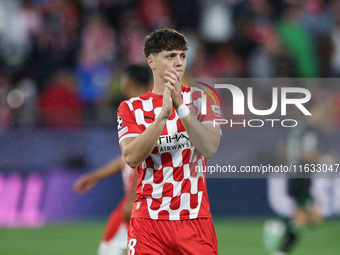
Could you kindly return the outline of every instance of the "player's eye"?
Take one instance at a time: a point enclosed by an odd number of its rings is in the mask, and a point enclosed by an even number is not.
[[[185,59],[186,57],[186,55],[184,53],[182,56],[181,54],[181,59]]]

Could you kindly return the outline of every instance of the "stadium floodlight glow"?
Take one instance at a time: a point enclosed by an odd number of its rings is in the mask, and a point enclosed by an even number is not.
[[[306,108],[303,104],[307,103],[311,99],[311,95],[310,91],[304,88],[292,87],[282,87],[281,90],[281,115],[283,116],[287,115],[287,105],[295,105],[303,114],[308,116],[312,115]],[[233,100],[233,115],[245,115],[245,96],[241,89],[235,85],[227,84],[215,84],[214,88],[228,89],[231,92]],[[249,111],[255,115],[262,116],[267,116],[273,113],[277,110],[278,104],[278,88],[273,86],[272,91],[272,104],[270,108],[263,110],[259,110],[254,107],[253,100],[253,88],[249,87],[247,89],[247,104]],[[207,100],[205,95],[202,99],[203,109],[202,114],[206,116]],[[288,94],[301,94],[305,96],[301,98],[288,98]]]

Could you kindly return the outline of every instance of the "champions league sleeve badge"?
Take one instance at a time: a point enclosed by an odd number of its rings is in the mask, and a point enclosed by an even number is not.
[[[119,115],[117,118],[117,124],[118,130],[122,130],[121,129],[123,125],[123,120]]]

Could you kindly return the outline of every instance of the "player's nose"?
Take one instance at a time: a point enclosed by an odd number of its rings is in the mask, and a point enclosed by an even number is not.
[[[176,56],[175,60],[175,64],[174,62],[175,66],[182,66],[183,64],[183,58],[182,60],[181,56]]]

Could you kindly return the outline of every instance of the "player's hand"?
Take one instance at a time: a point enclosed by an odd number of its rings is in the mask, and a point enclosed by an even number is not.
[[[168,88],[169,84],[168,83],[170,82],[167,82],[167,86],[165,88],[163,95],[163,102],[162,109],[159,116],[162,118],[164,118],[168,119],[172,113],[173,109],[173,100],[171,96],[171,92]]]
[[[164,79],[168,81],[165,85],[171,92],[171,96],[173,100],[173,105],[176,110],[183,102],[182,98],[181,97],[181,86],[180,75],[176,70],[175,68],[172,68],[171,71],[165,71],[165,75]]]
[[[86,175],[82,176],[74,183],[73,188],[76,192],[80,194],[84,194],[88,192],[90,190],[97,184],[99,180],[92,175]]]

